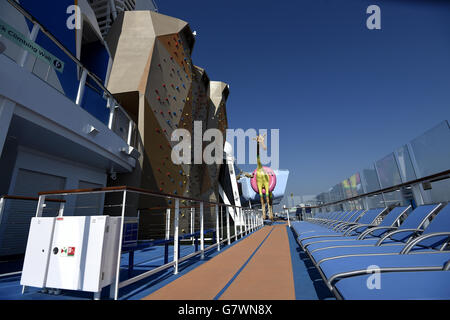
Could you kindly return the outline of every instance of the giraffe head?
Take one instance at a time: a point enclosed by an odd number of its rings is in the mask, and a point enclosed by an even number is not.
[[[256,140],[258,144],[259,144],[264,148],[262,149],[267,150],[267,148],[265,144],[265,140],[266,134],[262,135],[258,135],[255,139],[254,137],[253,140]]]

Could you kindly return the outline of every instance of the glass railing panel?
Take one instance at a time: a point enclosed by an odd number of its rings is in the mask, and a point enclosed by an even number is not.
[[[375,168],[372,166],[373,167],[369,167],[362,170],[361,173],[363,176],[363,185],[365,192],[372,192],[380,189],[380,186]]]
[[[411,141],[411,145],[418,168],[417,176],[424,177],[450,169],[450,129],[448,121],[443,121],[443,122],[426,132],[426,133]]]
[[[393,152],[382,159],[375,163],[377,170],[378,175],[381,186],[382,189],[396,185],[402,183],[400,175]]]
[[[407,146],[406,145],[396,150],[396,152],[398,163],[398,167],[401,178],[403,182],[412,181],[416,179],[417,179],[410,156]]]

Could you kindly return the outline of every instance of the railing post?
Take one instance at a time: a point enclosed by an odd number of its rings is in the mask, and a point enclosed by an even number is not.
[[[247,235],[246,234],[246,218],[245,209],[244,211],[241,207],[242,218],[243,230],[243,236]]]
[[[84,94],[86,82],[87,74],[87,69],[85,68],[84,67],[82,73],[81,77],[77,94],[76,103],[79,106],[81,106]]]
[[[195,230],[194,231],[195,221],[195,207],[193,207],[191,208],[190,223],[190,233],[193,234]],[[195,238],[196,237],[192,236],[192,245],[195,246]]]
[[[166,209],[166,228],[165,239],[166,241],[164,247],[164,264],[167,264],[168,262],[168,256],[169,242],[168,242],[170,238],[170,209]]]
[[[134,126],[134,122],[130,120],[129,121],[128,131],[127,144],[131,146],[131,143]]]
[[[217,251],[220,251],[220,232],[219,215],[219,210],[218,205],[215,205],[216,221],[216,235]]]
[[[174,274],[178,274],[178,257],[179,251],[178,253],[179,235],[179,199],[175,199],[175,203],[174,222],[174,251],[173,258],[175,263],[174,264]]]
[[[237,211],[235,207],[233,205],[232,209],[233,208],[235,218],[234,221],[234,227],[235,241],[238,240],[237,225],[239,219]]]
[[[201,202],[200,205],[200,241],[201,259],[205,258],[204,257],[204,217],[203,206],[203,202]]]
[[[1,226],[3,216],[3,212],[5,204],[5,200],[2,196],[0,199],[0,224]]]
[[[224,233],[223,220],[223,206],[220,206],[220,223],[222,224],[221,233],[221,242],[224,238],[223,233]]]
[[[62,217],[64,213],[65,203],[63,202],[61,202],[60,205],[58,216]]]
[[[35,23],[30,34],[29,38],[31,41],[35,41],[40,28],[39,29],[39,25],[36,23]],[[24,49],[24,50],[21,56],[18,64],[22,67],[24,67],[28,56],[28,51]]]
[[[166,209],[166,226],[165,239],[168,240],[169,240],[170,236],[170,208],[168,209]]]
[[[242,240],[243,234],[243,213],[241,208],[238,209],[238,210],[240,214],[240,220],[239,218],[240,226],[240,236]]]
[[[45,206],[45,202],[46,196],[44,195],[40,195],[39,198],[37,207],[36,212],[36,217],[42,217],[43,210]]]
[[[250,232],[250,216],[248,211],[246,211],[246,222],[247,236]]]
[[[226,217],[227,233],[227,244],[229,245],[231,244],[230,231],[230,223],[229,218],[230,214],[229,213],[228,208],[227,206],[226,213]]]
[[[121,255],[122,251],[123,231],[124,229],[124,221],[126,206],[127,191],[125,190],[124,189],[122,207],[121,217],[121,221],[119,239],[118,254],[116,263],[117,263],[114,283],[115,284],[111,285],[110,293],[113,292],[114,294],[114,300],[118,300],[119,287],[120,273]]]
[[[107,103],[110,110],[108,125],[108,128],[111,130],[113,130],[113,126],[115,113],[116,106],[113,99],[110,97],[109,96]]]
[[[244,218],[245,224],[244,223],[245,229],[245,234],[248,235],[249,233],[248,217],[248,214],[246,210],[243,210],[244,214]]]
[[[290,220],[290,218],[289,209],[286,209],[287,218],[288,222],[288,226],[291,227]]]

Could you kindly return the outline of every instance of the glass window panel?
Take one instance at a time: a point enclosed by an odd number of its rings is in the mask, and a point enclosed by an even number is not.
[[[440,124],[419,137],[411,141],[411,145],[417,164],[419,171],[417,174],[423,177],[450,169],[450,128],[448,122],[445,121]]]

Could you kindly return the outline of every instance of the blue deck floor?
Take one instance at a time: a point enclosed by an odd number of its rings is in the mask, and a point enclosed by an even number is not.
[[[307,300],[328,299],[333,297],[315,270],[312,264],[296,242],[293,234],[290,228],[286,227],[289,239],[294,278],[296,299]],[[218,254],[216,248],[207,251],[203,260],[198,255],[180,264],[178,275],[173,275],[173,268],[169,268],[126,287],[121,289],[119,295],[121,300],[134,300],[143,298],[211,259]],[[62,290],[61,294],[57,295],[42,293],[40,289],[30,288],[22,295],[19,275],[0,277],[0,300],[91,300],[94,296],[90,293]],[[135,276],[162,265],[164,261],[164,246],[154,246],[135,252],[134,270],[130,276]],[[128,253],[124,253],[121,260],[121,281],[129,278],[128,263]],[[0,269],[1,273],[9,272],[15,270],[20,270],[21,261],[17,262],[0,263]],[[181,257],[188,255],[194,251],[194,245],[181,245]],[[102,299],[108,299],[109,287],[105,287],[102,292]],[[230,245],[222,248],[223,251],[229,249],[242,240],[240,239]],[[169,246],[169,262],[173,256],[173,248]]]

